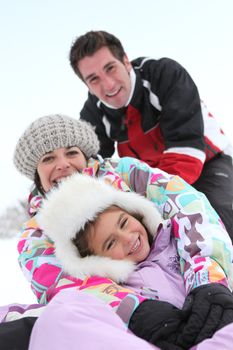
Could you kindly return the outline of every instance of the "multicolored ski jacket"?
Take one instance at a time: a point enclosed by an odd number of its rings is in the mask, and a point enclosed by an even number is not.
[[[197,180],[202,172],[203,164],[222,152],[232,156],[232,147],[217,122],[200,99],[197,88],[191,77],[183,67],[173,60],[166,58],[157,60],[143,57],[132,61],[131,81],[134,88],[132,97],[127,107],[115,109],[105,105],[95,96],[89,93],[88,98],[81,112],[81,118],[95,126],[95,130],[101,143],[100,154],[104,157],[111,157],[114,152],[114,142],[117,142],[119,157],[128,156],[143,160],[152,167],[157,167],[169,173],[178,175],[191,184]]]
[[[124,191],[134,191],[145,196],[154,203],[165,219],[172,218],[174,236],[176,241],[185,291],[188,295],[190,290],[201,285],[214,282],[221,283],[228,286],[227,278],[232,260],[232,248],[231,241],[220,219],[203,194],[197,191],[177,176],[172,176],[158,169],[149,167],[146,163],[129,157],[114,161],[106,159],[104,162],[90,159],[84,173],[103,178],[114,186]],[[36,213],[39,208],[41,199],[38,195],[30,196],[31,211],[32,217],[22,228],[18,245],[19,261],[22,271],[30,283],[33,291],[36,295],[39,303],[46,304],[57,293],[62,289],[73,287],[95,295],[103,300],[108,304],[120,315],[125,313],[125,309],[133,311],[145,298],[144,294],[137,293],[126,287],[118,285],[109,279],[96,276],[76,279],[62,272],[61,266],[55,255],[54,244],[39,228],[36,219]]]

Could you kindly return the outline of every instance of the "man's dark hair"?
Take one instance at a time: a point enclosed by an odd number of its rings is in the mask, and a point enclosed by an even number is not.
[[[107,32],[103,31],[90,31],[85,34],[77,38],[73,43],[71,47],[69,57],[70,63],[74,71],[79,77],[79,78],[83,80],[81,73],[78,68],[78,64],[80,60],[87,56],[91,56],[97,51],[103,47],[107,47],[115,58],[122,62],[124,57],[125,53],[124,49],[119,39],[118,39],[113,35]]]

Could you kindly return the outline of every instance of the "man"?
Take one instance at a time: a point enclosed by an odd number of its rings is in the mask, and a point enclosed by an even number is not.
[[[130,156],[143,160],[153,167],[157,167],[169,173],[179,175],[196,188],[205,193],[213,206],[221,217],[233,241],[233,181],[232,148],[226,137],[200,98],[197,88],[191,77],[181,65],[171,59],[163,58],[158,60],[142,57],[130,62],[120,41],[112,34],[102,31],[91,31],[75,39],[70,51],[70,62],[74,71],[87,86],[89,90],[88,98],[81,112],[81,118],[89,122],[94,126],[101,143],[100,154],[104,157],[110,157],[114,152],[114,145],[116,141],[119,156]]]

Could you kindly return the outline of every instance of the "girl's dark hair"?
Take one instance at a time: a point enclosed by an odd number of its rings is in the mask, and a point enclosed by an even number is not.
[[[91,227],[94,223],[94,221],[90,221],[85,224],[84,228],[77,232],[75,238],[72,239],[72,241],[77,248],[81,257],[85,257],[91,255],[93,255],[93,251],[89,248],[88,243],[88,236],[90,233],[90,229]]]
[[[95,220],[91,221],[90,221],[85,224],[84,228],[77,232],[75,238],[72,239],[72,241],[77,248],[81,257],[85,257],[90,255],[94,255],[94,252],[89,248],[88,243],[88,236],[90,233],[90,229],[93,225],[95,221]],[[131,215],[140,222],[142,223],[142,216],[138,214],[129,214]],[[149,244],[151,247],[153,240],[153,238],[151,234],[146,230],[147,232]]]
[[[87,56],[92,56],[96,52],[103,47],[107,47],[115,58],[122,62],[125,54],[125,52],[120,40],[113,35],[107,32],[103,31],[90,31],[85,34],[77,38],[72,45],[70,51],[69,58],[71,66],[76,74],[83,80],[83,78],[80,71],[79,72],[78,64],[80,60]]]

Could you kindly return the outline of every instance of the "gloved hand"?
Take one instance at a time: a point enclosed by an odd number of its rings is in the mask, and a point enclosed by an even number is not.
[[[160,301],[154,300],[147,300],[140,304],[131,317],[129,325],[129,329],[136,335],[141,338],[159,347],[164,350],[183,350],[184,348],[180,346],[176,345],[177,335],[182,334],[182,330],[185,324],[183,317],[184,313],[180,310],[171,304],[167,302]]]
[[[22,317],[22,318],[11,321],[5,322],[0,323],[0,349],[9,350],[15,349],[22,350],[27,350],[29,346],[30,334],[31,336],[32,329],[37,319],[37,317]]]
[[[182,310],[184,319],[186,319],[186,324],[182,330],[182,334],[179,334],[176,341],[176,344],[188,348],[192,345],[198,344],[203,340],[212,337],[216,331],[232,322],[233,322],[233,296],[230,290],[226,287],[217,283],[209,284],[198,287],[192,290],[190,294],[187,296]]]
[[[180,310],[169,303],[155,300],[148,300],[143,302],[135,311],[132,316],[129,324],[129,328],[133,333],[142,338],[159,347],[164,350],[175,350],[188,349],[206,339],[212,337],[217,330],[232,322],[233,322],[233,296],[229,289],[219,284],[209,284],[195,288],[187,297],[182,310]]]

